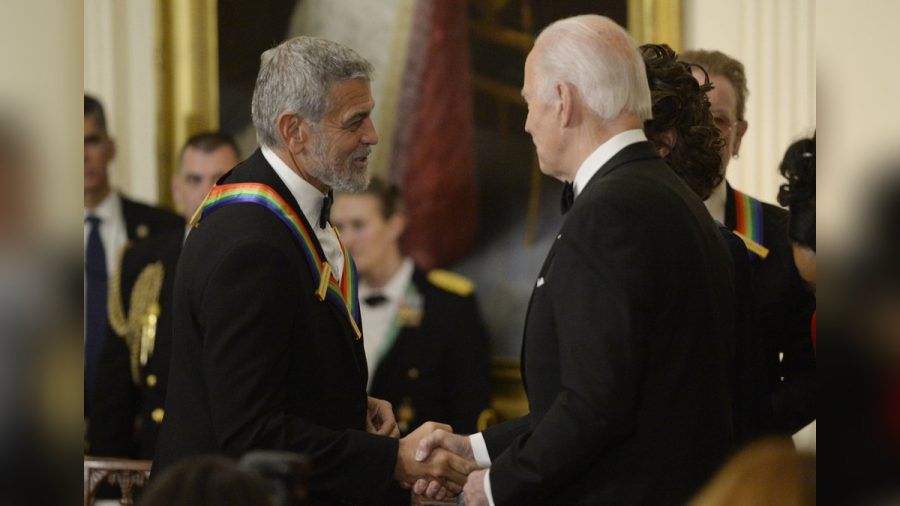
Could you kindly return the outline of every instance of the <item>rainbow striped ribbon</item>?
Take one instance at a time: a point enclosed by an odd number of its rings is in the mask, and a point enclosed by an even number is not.
[[[314,283],[319,288],[316,293],[320,300],[327,300],[346,313],[358,340],[361,336],[361,318],[358,300],[358,281],[356,268],[349,253],[338,237],[344,260],[342,281],[338,282],[332,274],[330,265],[319,254],[313,239],[314,235],[294,210],[277,192],[267,185],[260,183],[236,183],[214,186],[210,191],[191,221],[191,225],[196,227],[203,218],[225,205],[240,203],[251,203],[261,205],[275,214],[283,222],[297,239],[312,274]]]
[[[750,250],[765,259],[769,251],[763,247],[763,212],[762,203],[758,200],[743,193],[733,188],[734,197],[736,224],[735,232],[744,239],[748,239],[760,247],[757,249]]]

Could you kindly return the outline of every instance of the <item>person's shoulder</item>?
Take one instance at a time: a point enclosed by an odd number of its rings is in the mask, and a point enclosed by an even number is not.
[[[180,228],[173,228],[167,229],[138,241],[130,241],[126,246],[122,254],[122,260],[123,264],[143,264],[153,262],[157,260],[166,260],[172,257],[177,257],[184,239],[184,227]]]
[[[475,291],[475,285],[473,281],[463,275],[443,269],[433,269],[424,274],[425,280],[430,288],[432,288],[441,293],[455,297],[462,298],[471,297]]]
[[[127,221],[135,220],[146,221],[161,228],[175,228],[184,226],[184,222],[183,218],[172,212],[164,209],[133,200],[122,194],[120,194],[122,205],[122,212]]]

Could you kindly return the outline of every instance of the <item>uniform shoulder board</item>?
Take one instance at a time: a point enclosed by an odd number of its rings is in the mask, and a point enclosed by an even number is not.
[[[459,274],[440,269],[436,269],[429,272],[427,276],[430,283],[444,290],[463,297],[471,295],[474,291],[475,287],[473,282],[467,278]]]

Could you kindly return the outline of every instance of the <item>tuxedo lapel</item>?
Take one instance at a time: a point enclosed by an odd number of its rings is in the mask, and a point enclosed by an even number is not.
[[[262,154],[261,150],[257,149],[246,161],[236,167],[228,174],[219,180],[219,184],[250,183],[261,183],[273,189],[291,208],[298,217],[302,225],[309,233],[312,245],[321,259],[327,258],[317,237],[314,233],[314,229],[308,221],[296,199]],[[322,301],[340,322],[343,335],[348,341],[360,367],[363,375],[367,376],[364,352],[353,323],[347,309],[326,301]],[[355,268],[347,250],[341,245],[345,260],[345,268],[342,283],[354,275],[351,270]],[[346,296],[356,298],[356,293],[352,291]],[[350,302],[358,308],[358,299]],[[297,243],[298,249],[304,246]],[[303,255],[301,251],[297,253]]]

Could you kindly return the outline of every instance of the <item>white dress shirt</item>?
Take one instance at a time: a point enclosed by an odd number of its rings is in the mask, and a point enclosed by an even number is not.
[[[397,313],[413,274],[414,266],[412,259],[405,258],[397,271],[382,288],[374,288],[368,284],[365,279],[361,279],[359,287],[359,295],[362,321],[364,332],[364,345],[369,374],[368,389],[371,389],[373,377],[381,360],[387,352],[384,348],[387,344],[390,332],[396,319]],[[368,305],[363,302],[368,296],[382,294],[387,300],[379,305],[373,306]]]
[[[576,173],[573,183],[574,194],[576,199],[585,186],[601,167],[620,151],[629,145],[647,140],[643,130],[637,129],[631,129],[617,134],[599,146],[583,161]],[[468,436],[476,463],[481,468],[489,468],[491,464],[490,456],[483,436],[480,432]],[[490,485],[490,468],[485,473],[483,485],[485,494],[490,506],[495,506]]]
[[[339,282],[342,278],[344,259],[338,238],[330,223],[323,229],[318,226],[324,196],[321,192],[295,172],[268,147],[264,146],[260,149],[264,157],[300,205],[301,210],[313,229],[335,277]]]
[[[647,140],[643,130],[637,129],[632,129],[620,133],[614,136],[596,148],[582,163],[576,173],[573,183],[574,196],[577,197],[591,179],[601,167],[620,151],[629,145]]]
[[[725,179],[716,187],[708,198],[704,203],[707,209],[714,220],[720,223],[725,223],[726,204],[727,192],[727,185]]]
[[[84,208],[84,219],[91,215],[100,218],[99,232],[104,248],[105,260],[108,276],[112,276],[117,266],[120,253],[128,240],[125,221],[122,211],[121,199],[118,193],[110,192],[93,211]],[[84,224],[84,242],[85,254],[91,226],[85,219]]]

